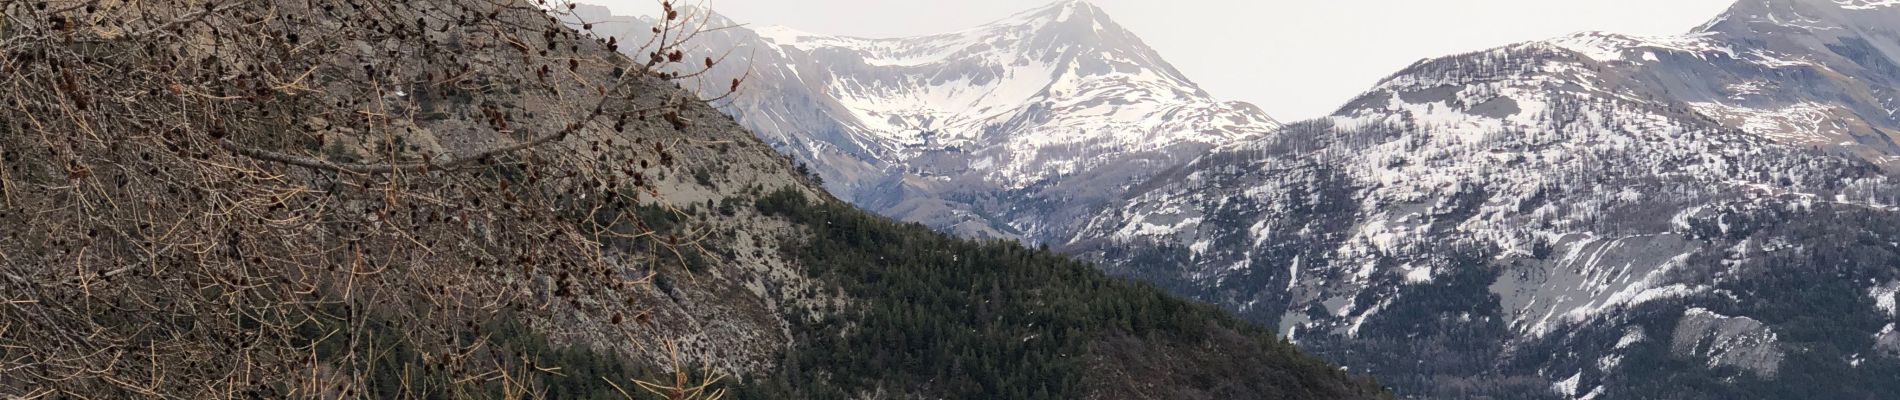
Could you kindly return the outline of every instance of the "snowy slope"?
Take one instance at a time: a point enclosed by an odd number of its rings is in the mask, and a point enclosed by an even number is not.
[[[963,32],[900,40],[836,37],[772,28],[722,31],[716,39],[752,57],[749,91],[726,108],[768,140],[818,168],[836,193],[881,212],[968,234],[1027,237],[1102,261],[1105,268],[1228,307],[1410,395],[1445,398],[1784,398],[1789,397],[1884,398],[1900,396],[1890,377],[1900,375],[1900,341],[1890,295],[1900,278],[1900,192],[1890,174],[1900,167],[1899,124],[1900,8],[1882,0],[1743,0],[1722,16],[1684,35],[1657,37],[1588,33],[1424,61],[1395,74],[1328,117],[1277,127],[1254,107],[1214,101],[1093,7],[1068,1]]]
[[[1227,306],[1410,394],[1429,397],[1736,398],[1651,383],[1708,380],[1771,398],[1778,392],[1890,398],[1900,389],[1864,379],[1900,370],[1883,290],[1900,272],[1900,189],[1890,176],[1894,119],[1881,108],[1895,76],[1887,73],[1899,9],[1877,2],[1813,0],[1747,0],[1718,21],[1689,35],[1656,38],[1586,34],[1424,61],[1394,75],[1329,117],[1296,123],[1275,134],[1218,150],[1131,192],[1129,202],[1097,218],[1067,239],[1067,249],[1104,260],[1109,269]],[[1817,299],[1841,293],[1861,293],[1834,303]],[[1738,26],[1726,21],[1781,21]]]
[[[1225,143],[1237,138],[1258,135],[1277,125],[1255,108],[1215,102],[1130,33],[1122,29],[1098,9],[1081,1],[1066,1],[966,31],[918,38],[864,39],[810,34],[777,27],[758,28],[765,40],[791,58],[809,60],[806,78],[820,85],[817,90],[837,100],[850,115],[847,123],[863,133],[879,160],[903,166],[927,154],[955,148],[977,154],[970,168],[982,171],[984,179],[1016,190],[1057,175],[1072,174],[1093,167],[1092,158],[1071,155],[1152,151],[1183,143]]]
[[[1900,168],[1900,71],[1900,4],[1882,0],[1744,0],[1720,17],[1684,36],[1648,37],[1589,33],[1554,40],[1549,43],[1577,51],[1608,67],[1663,91],[1660,95],[1687,103],[1700,113],[1782,143],[1851,153],[1889,168]]]

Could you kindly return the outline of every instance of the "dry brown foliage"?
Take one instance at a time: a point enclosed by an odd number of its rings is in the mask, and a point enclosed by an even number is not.
[[[0,0],[0,282],[0,397],[124,397],[128,398],[362,397],[375,360],[366,326],[387,320],[421,351],[422,367],[454,376],[457,384],[502,386],[510,399],[537,395],[532,375],[547,372],[464,335],[501,312],[532,314],[557,307],[611,313],[620,306],[578,302],[585,294],[622,291],[646,284],[653,271],[631,269],[611,243],[650,243],[668,249],[694,245],[692,236],[659,236],[638,219],[635,205],[660,194],[645,181],[673,164],[672,142],[638,133],[692,124],[678,109],[701,99],[667,82],[695,75],[655,72],[702,63],[679,56],[694,34],[674,22],[652,43],[627,44],[568,28],[567,3],[531,3],[507,0]],[[320,360],[317,346],[342,342],[349,353]],[[633,61],[610,50],[639,45],[648,60]],[[670,22],[693,18],[662,1]]]

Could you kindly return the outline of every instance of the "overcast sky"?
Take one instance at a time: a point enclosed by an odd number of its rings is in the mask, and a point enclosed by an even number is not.
[[[1732,0],[1091,0],[1114,19],[1137,34],[1191,78],[1220,99],[1254,102],[1284,122],[1325,115],[1382,78],[1420,59],[1593,30],[1646,35],[1682,34],[1720,14]],[[868,37],[899,37],[956,31],[1047,4],[1053,0],[709,0],[712,8],[741,22],[757,25],[781,25],[810,32]],[[613,7],[617,13],[629,14],[653,8],[658,0],[578,0]]]

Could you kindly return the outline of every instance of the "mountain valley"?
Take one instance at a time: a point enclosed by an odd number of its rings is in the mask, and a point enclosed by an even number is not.
[[[1442,398],[1877,398],[1900,396],[1887,378],[1900,373],[1892,287],[1900,284],[1900,181],[1900,112],[1900,3],[1860,0],[1741,0],[1711,22],[1679,36],[1646,37],[1592,32],[1425,60],[1394,74],[1326,118],[1280,124],[1242,105],[1244,118],[1146,112],[1182,102],[1218,106],[1197,89],[1149,90],[1157,81],[1188,89],[1186,78],[1117,80],[1110,86],[1145,94],[1107,103],[1121,108],[1053,108],[1046,124],[1024,126],[1013,107],[947,93],[1022,93],[1010,78],[1056,76],[1042,96],[1060,104],[1092,104],[1088,83],[1064,84],[1077,68],[992,60],[976,65],[1007,65],[992,76],[949,86],[978,92],[943,92],[889,71],[912,71],[927,77],[967,77],[944,66],[1006,49],[1015,54],[1060,54],[1073,48],[1124,49],[1135,42],[1086,3],[1065,1],[966,32],[910,39],[855,39],[749,26],[719,40],[753,43],[755,72],[804,82],[762,84],[801,93],[721,107],[748,126],[829,127],[764,133],[767,141],[809,163],[842,197],[879,212],[963,235],[1018,238],[1099,262],[1103,269],[1225,307],[1355,371],[1371,373],[1407,396]],[[1156,143],[1189,143],[1152,162],[1056,170],[984,155],[1017,154],[1036,142],[1071,143],[1095,160],[1156,151]],[[1122,71],[1171,71],[1163,61],[1108,50],[1066,65],[1135,64],[1098,77],[1122,77]],[[1095,125],[1094,136],[1072,137],[1061,115],[1092,121],[1109,112],[1123,113],[1141,126]],[[904,184],[866,192],[863,175],[844,171],[900,171]],[[1088,24],[1095,36],[1034,35],[1030,23],[1052,32]],[[831,157],[818,153],[866,144],[879,156]],[[967,155],[929,156],[932,143],[953,143]],[[999,45],[972,45],[974,34],[1015,39]],[[964,182],[955,194],[929,189],[931,182]],[[766,112],[821,103],[823,112]]]

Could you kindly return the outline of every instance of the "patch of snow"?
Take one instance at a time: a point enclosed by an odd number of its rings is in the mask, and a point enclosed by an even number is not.
[[[1602,395],[1605,391],[1605,387],[1601,386],[1597,386],[1588,394],[1579,398],[1579,400],[1592,400],[1596,399]]]
[[[1887,313],[1893,317],[1900,317],[1900,304],[1897,304],[1897,297],[1900,297],[1900,283],[1885,285],[1884,287],[1878,286],[1869,289],[1869,295],[1874,301],[1875,307]]]
[[[1815,145],[1831,143],[1830,138],[1848,135],[1848,127],[1840,121],[1841,112],[1832,106],[1809,102],[1800,103],[1780,108],[1764,109],[1710,102],[1689,103],[1697,111],[1715,118],[1737,124],[1743,131],[1789,145]]]
[[[1353,322],[1347,330],[1347,335],[1351,337],[1357,337],[1358,333],[1365,322],[1372,316],[1391,304],[1396,298],[1389,297],[1377,304],[1365,310],[1355,318]]]
[[[1597,366],[1600,371],[1607,372],[1611,372],[1621,363],[1624,358],[1622,355],[1616,355],[1607,355],[1599,358]]]
[[[1416,284],[1429,283],[1433,281],[1435,269],[1429,266],[1422,266],[1416,267],[1409,265],[1402,267],[1405,272],[1405,282],[1409,284]]]
[[[1203,239],[1198,241],[1197,241],[1189,246],[1191,253],[1196,255],[1205,254],[1211,248],[1212,240]]]
[[[1656,51],[1682,53],[1705,59],[1714,55],[1722,55],[1734,59],[1736,55],[1735,50],[1705,34],[1674,36],[1641,36],[1614,34],[1599,32],[1587,32],[1549,40],[1544,43],[1576,52],[1599,62],[1622,62],[1627,60],[1626,55],[1642,50],[1642,59],[1653,62],[1661,60]]]
[[[1844,9],[1855,10],[1869,10],[1880,9],[1888,7],[1900,6],[1900,0],[1833,0]]]
[[[1581,381],[1582,376],[1582,372],[1579,372],[1564,380],[1558,381],[1553,384],[1553,390],[1567,397],[1576,397],[1578,392],[1578,387]]]
[[[1646,335],[1642,329],[1638,327],[1632,327],[1619,339],[1614,348],[1619,350],[1624,349],[1646,340]]]

